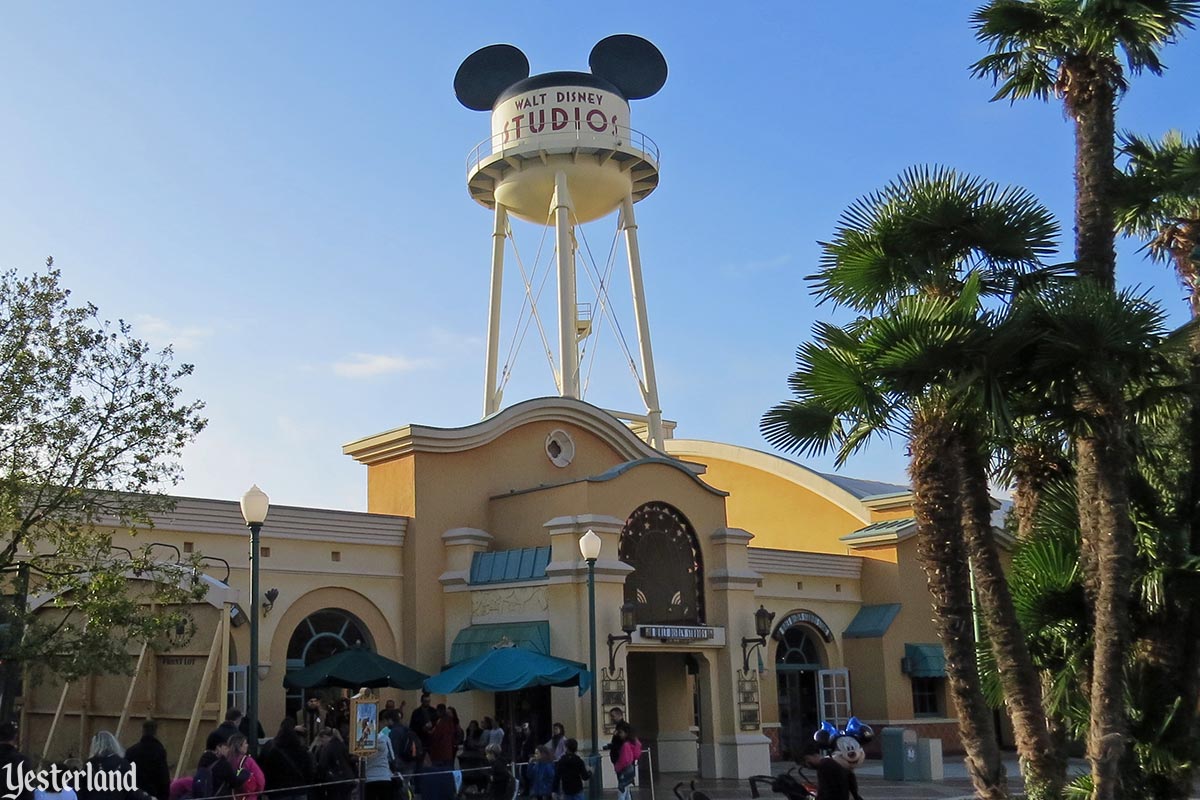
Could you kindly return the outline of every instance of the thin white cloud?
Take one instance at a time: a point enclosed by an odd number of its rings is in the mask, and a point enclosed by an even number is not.
[[[387,374],[409,372],[428,367],[431,363],[425,359],[414,359],[409,357],[380,354],[354,353],[347,358],[333,364],[333,372],[341,377],[354,378],[368,378]]]
[[[728,275],[746,275],[772,271],[787,265],[791,261],[792,257],[790,253],[784,253],[774,257],[756,260],[752,260],[736,263],[725,264],[720,268],[722,272]]]
[[[202,341],[210,337],[214,332],[212,328],[197,326],[180,326],[157,316],[141,314],[133,318],[133,334],[159,346],[171,346],[178,351],[187,351],[196,349]]]

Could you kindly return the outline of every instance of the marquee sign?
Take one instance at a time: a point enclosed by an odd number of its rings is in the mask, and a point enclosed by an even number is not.
[[[645,638],[671,642],[679,642],[715,639],[715,628],[704,626],[641,626],[640,635]]]
[[[787,629],[797,624],[806,624],[816,629],[821,635],[825,642],[829,643],[834,640],[834,634],[825,621],[815,613],[805,610],[800,610],[790,614],[779,623],[773,635],[773,639],[780,640]]]

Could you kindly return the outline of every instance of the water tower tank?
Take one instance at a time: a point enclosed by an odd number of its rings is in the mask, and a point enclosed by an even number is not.
[[[631,127],[629,101],[652,96],[663,86],[667,72],[665,59],[654,45],[639,37],[624,34],[605,38],[594,47],[589,57],[590,73],[563,71],[529,76],[529,64],[523,53],[512,45],[495,45],[478,50],[464,61],[455,78],[456,95],[467,108],[491,111],[491,135],[472,150],[467,163],[468,191],[476,201],[491,209],[499,202],[509,213],[537,224],[547,224],[558,176],[565,176],[576,222],[587,222],[610,214],[631,194],[635,202],[649,195],[659,184],[658,151],[652,140]]]

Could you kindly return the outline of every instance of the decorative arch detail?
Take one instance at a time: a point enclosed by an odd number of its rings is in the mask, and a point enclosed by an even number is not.
[[[771,637],[777,641],[775,663],[779,665],[801,666],[808,668],[821,669],[827,665],[826,649],[821,643],[829,644],[833,642],[834,636],[828,624],[815,612],[805,609],[798,609],[787,614],[776,627]]]
[[[639,506],[628,518],[621,533],[619,548],[619,559],[635,569],[625,580],[624,600],[635,604],[635,619],[638,624],[703,624],[705,620],[703,563],[699,541],[692,524],[682,512],[667,503],[656,501]]]

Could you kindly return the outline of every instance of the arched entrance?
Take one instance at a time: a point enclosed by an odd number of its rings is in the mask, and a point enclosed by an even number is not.
[[[374,652],[375,646],[366,625],[354,615],[342,609],[324,608],[309,615],[298,624],[290,638],[287,651],[287,671],[300,670],[358,644]],[[295,715],[302,707],[306,698],[304,690],[288,690],[286,698],[286,714]],[[321,695],[321,689],[307,694],[322,696],[323,703],[329,699]],[[340,690],[332,690],[333,695]]]
[[[638,507],[628,516],[620,537],[618,559],[634,568],[624,581],[624,601],[634,605],[634,620],[639,625],[704,626],[706,619],[703,562],[699,540],[690,521],[679,509],[657,500]],[[693,729],[704,712],[697,702],[700,663],[696,653],[682,652],[679,642],[657,648],[648,639],[626,655],[628,677],[627,718],[637,729],[640,740],[655,750],[654,769],[670,772],[695,772],[698,766],[698,741]]]
[[[775,661],[780,729],[780,743],[783,757],[797,759],[822,722],[822,674],[828,664],[822,640],[827,641],[828,626],[813,612],[799,611],[786,616],[773,635],[777,642]]]

